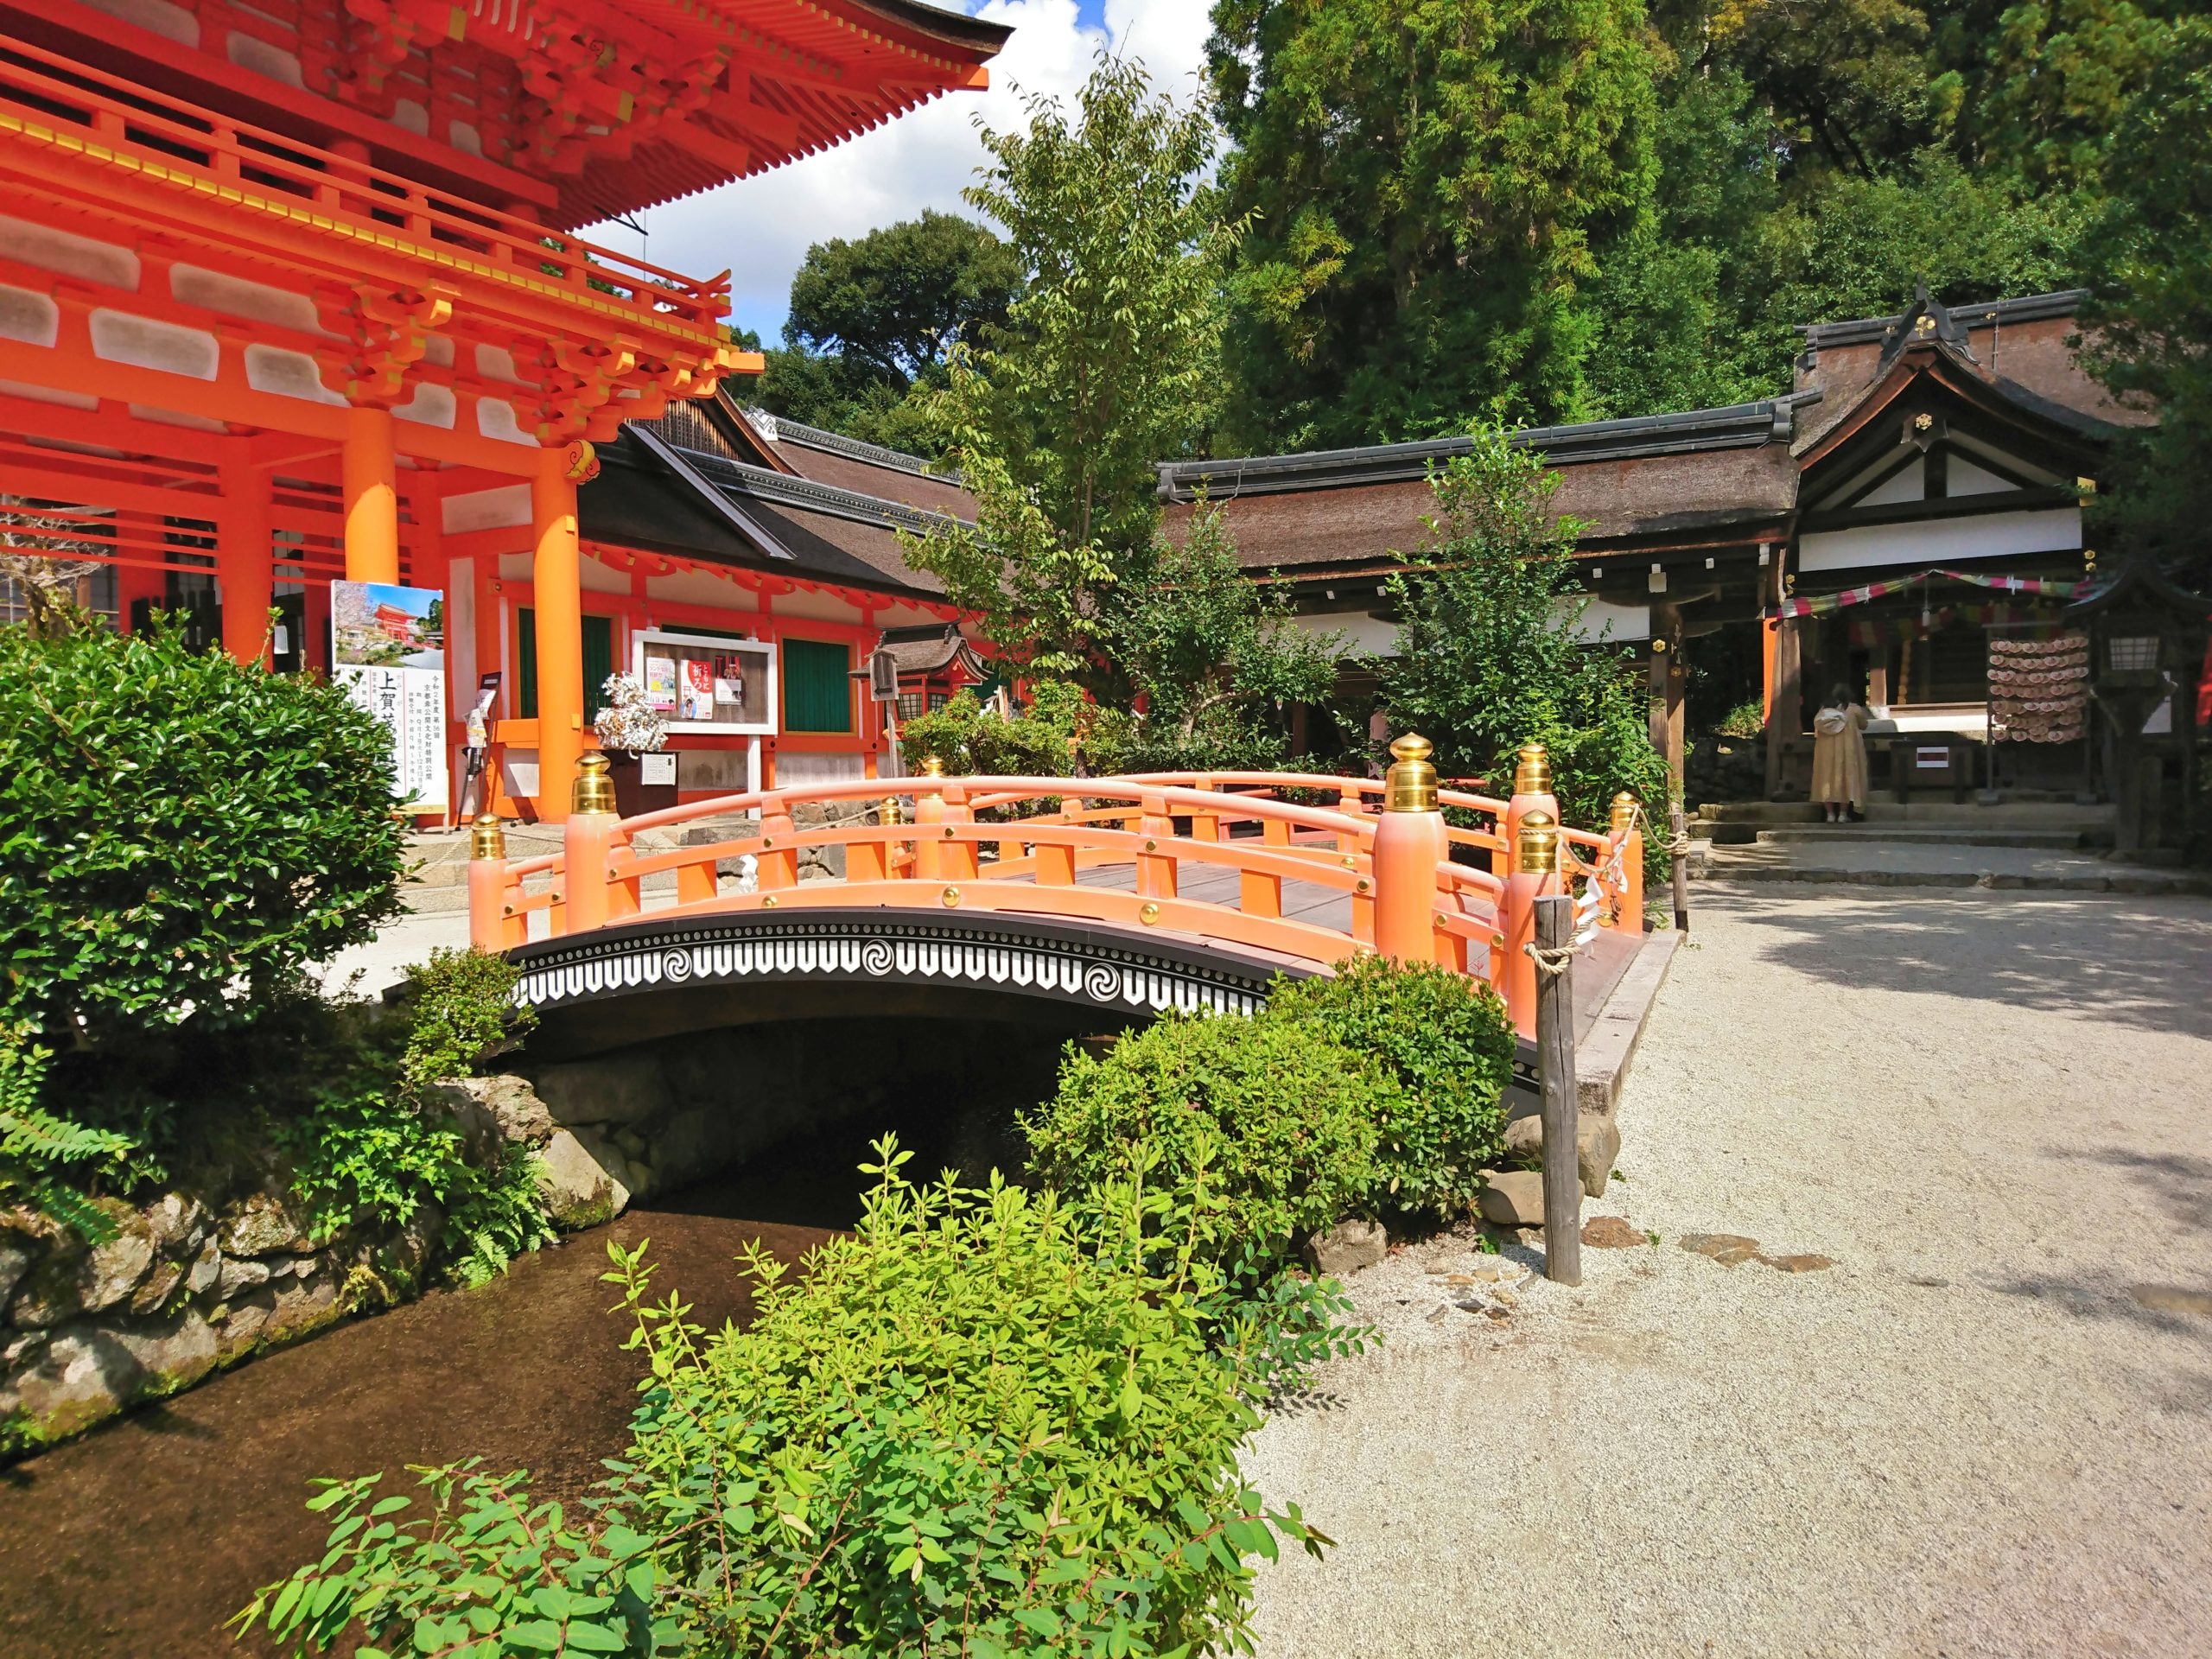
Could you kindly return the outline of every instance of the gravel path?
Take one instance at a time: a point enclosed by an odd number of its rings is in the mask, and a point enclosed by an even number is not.
[[[2182,1655],[2212,1651],[2212,902],[1949,891],[1780,892],[1701,887],[1693,945],[1677,957],[1626,1091],[1622,1179],[1585,1210],[1659,1233],[1657,1247],[1585,1250],[1585,1288],[1523,1284],[1505,1320],[1446,1301],[1497,1302],[1491,1290],[1432,1276],[1481,1265],[1462,1240],[1426,1245],[1356,1278],[1353,1293],[1389,1341],[1324,1374],[1332,1404],[1277,1415],[1249,1458],[1257,1482],[1342,1541],[1324,1564],[1293,1558],[1262,1577],[1258,1625],[1264,1659],[1464,1655]],[[1678,1246],[1688,1233],[1751,1235],[1770,1254],[1820,1252],[1833,1268],[1790,1274],[1751,1260],[1729,1268]]]

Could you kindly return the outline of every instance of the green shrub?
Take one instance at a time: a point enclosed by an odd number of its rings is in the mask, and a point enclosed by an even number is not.
[[[276,675],[188,648],[174,627],[135,639],[92,626],[47,636],[0,626],[0,1023],[28,1027],[59,1050],[194,1015],[210,1023],[246,1017],[289,976],[371,936],[397,911],[404,842],[393,816],[389,740],[382,725],[319,678]]]
[[[1008,720],[983,707],[971,691],[962,691],[950,697],[942,708],[901,721],[899,744],[910,773],[918,773],[925,759],[936,757],[952,775],[1065,776],[1071,770],[1069,743],[1071,728],[1027,713]]]
[[[518,971],[502,958],[473,951],[442,950],[408,970],[410,988],[397,1058],[389,1058],[384,1032],[356,1033],[357,1058],[317,1095],[306,1114],[278,1126],[277,1138],[294,1160],[294,1188],[308,1204],[315,1235],[325,1239],[351,1226],[391,1227],[406,1224],[426,1202],[442,1211],[442,1253],[448,1274],[463,1284],[480,1284],[504,1271],[512,1258],[554,1236],[537,1187],[537,1160],[505,1143],[472,1151],[451,1116],[432,1107],[426,1092],[437,1083],[469,1075],[488,1057],[514,1044],[534,1020],[534,1013],[511,1001]],[[342,1038],[327,1052],[345,1052]]]
[[[1395,1086],[1379,1071],[1323,1033],[1282,1020],[1171,1016],[1122,1039],[1101,1058],[1071,1046],[1054,1098],[1023,1120],[1036,1174],[1071,1195],[1134,1175],[1147,1158],[1157,1158],[1156,1179],[1185,1204],[1203,1170],[1218,1182],[1226,1206],[1214,1248],[1224,1261],[1243,1243],[1280,1256],[1297,1236],[1332,1224],[1370,1191],[1380,1126],[1399,1113]]]
[[[1276,982],[1265,1019],[1320,1032],[1385,1070],[1401,1087],[1389,1095],[1374,1161],[1373,1204],[1411,1216],[1450,1219],[1464,1214],[1477,1201],[1482,1168],[1494,1165],[1502,1146],[1516,1036],[1503,1004],[1489,987],[1442,967],[1397,964],[1378,956],[1338,963],[1333,976]]]
[[[467,1465],[425,1473],[431,1512],[405,1516],[410,1499],[377,1497],[377,1478],[329,1484],[312,1504],[335,1516],[327,1554],[258,1595],[237,1623],[298,1650],[324,1652],[357,1630],[387,1650],[662,1654],[1146,1656],[1249,1649],[1249,1559],[1275,1556],[1280,1535],[1322,1549],[1294,1507],[1272,1513],[1239,1475],[1236,1450],[1258,1421],[1240,1344],[1209,1347],[1201,1304],[1217,1283],[1188,1243],[1196,1211],[1151,1201],[1150,1214],[1186,1239],[1161,1271],[1141,1242],[1147,1204],[1135,1185],[1109,1185],[1082,1211],[997,1182],[983,1192],[910,1186],[887,1139],[859,1230],[818,1249],[796,1280],[754,1247],[745,1265],[759,1282],[754,1323],[703,1340],[677,1300],[652,1303],[644,1250],[609,1247],[651,1374],[599,1528],[572,1528],[558,1506],[533,1503],[521,1476],[493,1478]]]

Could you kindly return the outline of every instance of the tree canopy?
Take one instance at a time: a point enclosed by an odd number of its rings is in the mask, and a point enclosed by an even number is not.
[[[1250,451],[1433,436],[1496,419],[1540,423],[1711,406],[1787,391],[1796,325],[1895,311],[1922,282],[1948,304],[2085,284],[2110,291],[2093,320],[2120,332],[2105,359],[2116,385],[2174,399],[2177,342],[2197,338],[2163,271],[2183,272],[2201,198],[2202,108],[2185,64],[2205,25],[2182,0],[1216,0],[1212,56],[1217,106],[1234,145],[1220,172],[1230,209],[1255,216],[1231,276],[1230,385],[1217,448]]]
[[[925,208],[918,218],[887,226],[857,239],[837,238],[812,245],[793,281],[781,348],[772,351],[757,396],[769,412],[875,441],[899,444],[916,441],[921,429],[904,401],[916,383],[941,381],[945,357],[957,341],[975,339],[1003,321],[1025,279],[1016,252],[986,226],[957,215]]]

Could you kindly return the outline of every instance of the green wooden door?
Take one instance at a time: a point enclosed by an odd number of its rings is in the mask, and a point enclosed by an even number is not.
[[[611,617],[587,614],[582,618],[582,658],[585,720],[590,722],[610,701],[604,693],[604,682],[613,671],[613,624]],[[534,609],[525,607],[517,611],[516,693],[517,718],[527,720],[537,718],[537,667]]]
[[[785,730],[796,733],[847,734],[853,730],[850,648],[842,645],[793,639],[782,642],[782,684]]]

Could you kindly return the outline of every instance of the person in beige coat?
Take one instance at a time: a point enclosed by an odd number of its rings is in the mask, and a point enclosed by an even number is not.
[[[1814,722],[1815,746],[1811,798],[1823,806],[1827,823],[1838,823],[1863,815],[1866,798],[1868,770],[1864,731],[1871,718],[1867,709],[1853,700],[1847,685],[1840,683],[1834,686]]]

